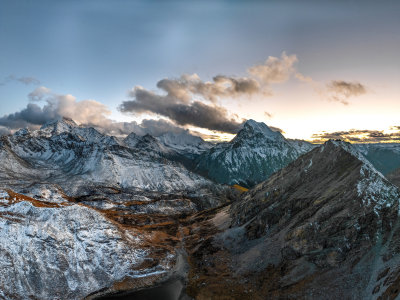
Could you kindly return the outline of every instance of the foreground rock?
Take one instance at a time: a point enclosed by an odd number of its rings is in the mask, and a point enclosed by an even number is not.
[[[330,141],[302,156],[287,167],[271,176],[271,178],[248,192],[243,199],[233,204],[230,209],[219,211],[205,222],[203,232],[214,232],[203,237],[203,241],[191,248],[192,268],[188,291],[198,299],[339,299],[394,299],[399,296],[400,262],[399,191],[378,172],[348,143]]]
[[[0,206],[0,238],[2,242],[0,246],[0,298],[13,299],[80,299],[92,293],[102,289],[111,287],[117,282],[128,278],[159,275],[167,272],[171,267],[170,263],[174,258],[174,253],[159,260],[157,266],[144,269],[140,266],[150,259],[151,254],[146,246],[146,235],[138,231],[125,229],[95,210],[80,204],[73,203],[61,198],[56,201],[49,202],[28,197],[8,190],[1,193]]]

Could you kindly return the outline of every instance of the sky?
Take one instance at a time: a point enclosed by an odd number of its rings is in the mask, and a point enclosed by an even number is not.
[[[254,119],[281,130],[286,137],[322,141],[327,138],[342,138],[352,141],[397,141],[400,137],[400,1],[195,1],[61,0],[57,1],[33,0],[0,0],[0,133],[9,133],[23,127],[37,128],[46,121],[63,116],[75,119],[78,123],[92,125],[111,134],[125,134],[129,132],[160,134],[166,130],[174,131],[187,130],[209,139],[230,139],[246,119]]]

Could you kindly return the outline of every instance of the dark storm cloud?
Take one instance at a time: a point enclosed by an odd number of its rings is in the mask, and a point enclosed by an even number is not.
[[[27,85],[31,85],[29,84],[35,85],[39,85],[40,83],[41,82],[37,79],[33,77],[17,77],[14,75],[10,75],[6,77],[5,77],[1,83],[0,81],[0,85],[4,85],[8,83],[8,82],[12,82],[12,81],[21,83]]]
[[[142,113],[144,112],[157,114],[168,118],[180,126],[189,125],[225,132],[236,133],[240,125],[241,124],[228,116],[228,111],[224,108],[215,104],[208,104],[198,101],[187,102],[178,98],[174,97],[169,94],[162,96],[141,88],[137,87],[129,93],[133,100],[124,101],[119,108],[123,112],[131,112]]]
[[[359,96],[364,94],[367,92],[367,88],[362,84],[358,82],[352,82],[340,80],[333,80],[327,84],[327,89],[330,94],[330,96],[329,96],[331,100],[340,102],[346,105],[348,105],[349,104],[348,99],[351,97]]]
[[[400,141],[400,130],[394,132],[388,133],[383,132],[385,131],[373,130],[350,130],[348,131],[326,132],[314,134],[312,136],[313,142],[319,143],[324,142],[330,139],[339,139],[344,140],[350,142],[367,142],[371,143],[375,142],[379,142]]]

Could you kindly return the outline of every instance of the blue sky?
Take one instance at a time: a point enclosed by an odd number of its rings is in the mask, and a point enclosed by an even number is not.
[[[274,96],[252,100],[249,105],[229,99],[221,99],[219,104],[242,118],[254,118],[282,128],[292,136],[296,136],[295,123],[311,119],[310,110],[316,115],[315,122],[323,122],[313,130],[345,130],[344,125],[334,126],[334,119],[324,125],[322,116],[331,114],[332,110],[345,117],[349,128],[366,126],[375,106],[387,106],[387,123],[380,121],[374,126],[380,129],[396,123],[394,113],[399,114],[400,107],[392,104],[399,101],[400,58],[400,3],[395,1],[128,1],[117,0],[69,1],[12,1],[0,0],[0,83],[1,116],[22,110],[29,102],[27,96],[36,86],[32,84],[27,85],[7,78],[34,77],[44,86],[59,94],[72,94],[78,100],[93,99],[107,106],[112,112],[112,119],[128,121],[140,117],[118,112],[117,108],[127,97],[128,90],[137,85],[156,91],[156,84],[161,79],[196,73],[204,80],[211,80],[214,75],[248,76],[246,70],[253,65],[262,64],[269,56],[280,57],[283,51],[297,56],[296,70],[322,84],[335,80],[359,82],[369,88],[362,107],[352,107],[319,99],[318,93],[298,87],[299,83],[292,80],[276,87]],[[260,111],[272,111],[273,119],[265,119]],[[311,123],[306,131],[312,133]]]

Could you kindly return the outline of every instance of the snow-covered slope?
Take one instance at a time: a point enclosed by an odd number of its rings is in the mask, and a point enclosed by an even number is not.
[[[266,179],[273,173],[285,166],[302,154],[312,149],[312,145],[305,142],[287,141],[280,132],[272,131],[266,124],[257,122],[253,120],[248,120],[244,125],[237,135],[231,142],[219,144],[202,154],[197,160],[197,170],[215,181],[232,185],[237,184],[247,186],[251,186]]]
[[[5,170],[1,177],[11,180],[16,178],[58,183],[67,191],[72,193],[81,186],[91,183],[113,185],[123,187],[133,187],[147,190],[164,191],[195,190],[204,185],[211,185],[211,182],[196,174],[189,171],[177,161],[169,160],[166,156],[171,150],[165,146],[154,137],[147,135],[138,139],[133,146],[133,134],[125,140],[125,145],[119,143],[117,139],[111,136],[103,135],[94,129],[77,126],[72,120],[64,119],[44,125],[40,130],[31,132],[25,129],[19,131],[12,136],[2,137],[0,152],[0,170]]]
[[[167,147],[175,151],[180,154],[190,157],[191,156],[200,154],[209,149],[213,146],[210,142],[205,142],[202,138],[192,135],[187,132],[176,133],[168,132],[156,138]]]
[[[0,298],[5,299],[80,299],[94,292],[111,286],[117,281],[127,278],[143,277],[145,273],[134,270],[145,260],[149,253],[143,247],[143,234],[125,230],[106,218],[100,213],[90,208],[81,205],[69,203],[65,200],[57,203],[53,203],[41,201],[11,192],[0,191]],[[161,264],[154,268],[145,270],[149,273],[164,273],[170,266]]]

